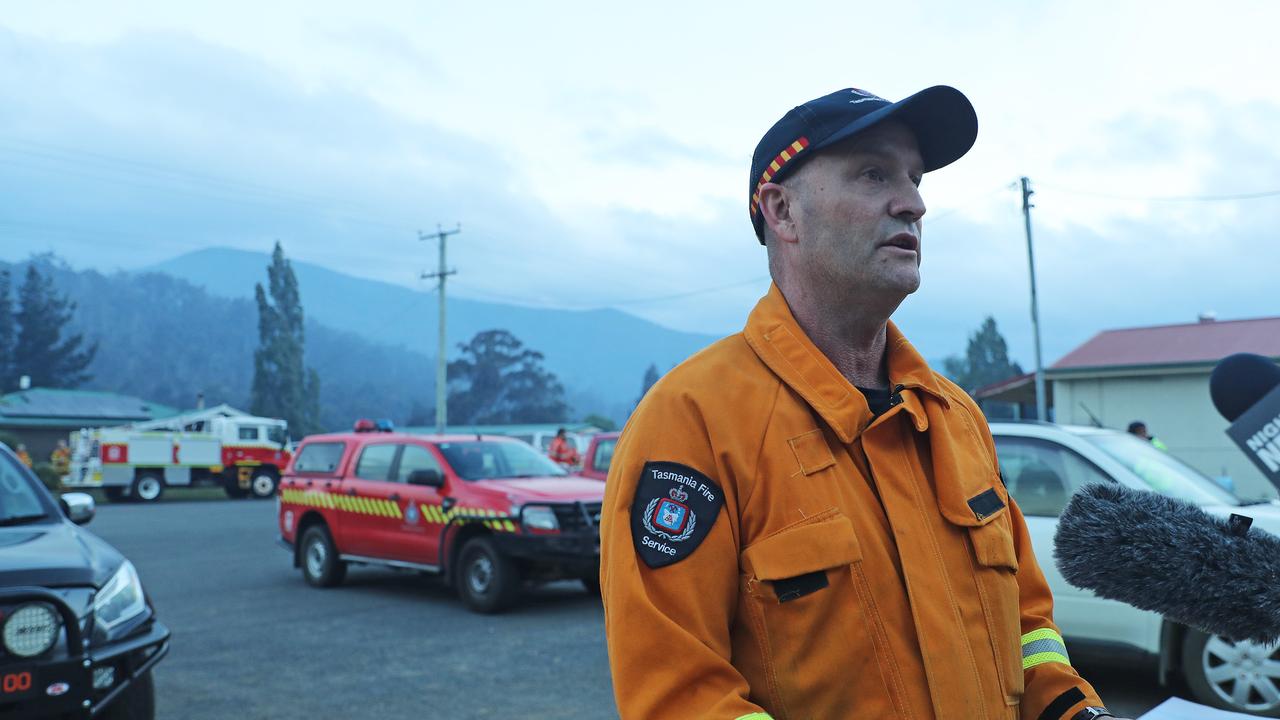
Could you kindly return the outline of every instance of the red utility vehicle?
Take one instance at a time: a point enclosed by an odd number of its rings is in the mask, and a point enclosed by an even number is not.
[[[302,441],[280,482],[278,516],[281,539],[309,584],[323,588],[341,583],[350,562],[415,570],[442,575],[474,612],[497,612],[514,601],[524,583],[578,578],[591,593],[599,591],[599,526],[603,484],[570,475],[526,443],[508,437],[485,435],[413,435],[382,431],[362,419],[353,432],[310,436]]]
[[[606,480],[614,451],[620,432],[608,432],[597,434],[591,437],[587,450],[583,455],[583,464],[579,475],[601,481]]]

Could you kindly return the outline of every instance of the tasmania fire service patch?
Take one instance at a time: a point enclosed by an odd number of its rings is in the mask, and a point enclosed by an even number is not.
[[[631,508],[631,528],[637,553],[651,569],[673,564],[689,556],[705,538],[716,521],[724,501],[720,488],[706,475],[686,465],[664,461],[651,461],[644,464]]]

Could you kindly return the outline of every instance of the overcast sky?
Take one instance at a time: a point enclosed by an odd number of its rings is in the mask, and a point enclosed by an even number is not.
[[[721,3],[566,3],[302,2],[136,3],[2,2],[0,6],[0,260],[52,250],[78,268],[135,269],[213,244],[267,252],[277,238],[291,257],[357,275],[424,288],[417,274],[434,268],[436,247],[415,233],[463,224],[449,246],[459,296],[570,308],[616,307],[672,327],[716,334],[735,332],[767,285],[763,254],[750,229],[746,201],[750,155],[761,134],[794,104],[852,85],[896,100],[931,84],[953,84],[972,98],[981,124],[976,146],[964,159],[925,178],[924,288],[900,309],[897,320],[930,359],[958,352],[985,315],[994,314],[1023,366],[1033,364],[1025,244],[1016,179],[1026,174],[1037,191],[1033,216],[1046,365],[1103,328],[1193,321],[1202,310],[1224,319],[1280,315],[1280,82],[1280,2],[1225,2]],[[1208,201],[1166,200],[1268,192],[1268,198]]]

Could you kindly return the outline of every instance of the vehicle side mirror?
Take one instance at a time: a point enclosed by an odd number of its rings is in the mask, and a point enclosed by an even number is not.
[[[428,486],[439,488],[444,486],[444,478],[440,471],[435,469],[422,469],[412,471],[408,477],[408,483],[414,485]]]
[[[78,525],[85,525],[95,517],[95,502],[93,497],[85,493],[73,492],[62,494],[59,499],[59,503],[65,515],[74,523]]]

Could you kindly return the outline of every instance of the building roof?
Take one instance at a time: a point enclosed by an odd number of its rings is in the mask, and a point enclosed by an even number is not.
[[[0,396],[0,426],[47,427],[83,427],[101,424],[118,424],[156,418],[176,414],[177,410],[169,406],[148,402],[132,396],[96,391],[42,388],[34,388]]]
[[[483,434],[502,435],[506,436],[513,435],[541,433],[554,433],[560,428],[565,428],[567,432],[578,433],[591,433],[601,431],[598,427],[585,423],[564,422],[564,423],[503,424],[472,425],[447,425],[446,434],[459,434],[468,435]],[[415,434],[435,434],[435,426],[410,426],[399,429],[401,432]]]
[[[1280,359],[1280,317],[1226,321],[1203,321],[1195,323],[1108,330],[1101,332],[1063,357],[1048,369],[1055,371],[1094,368],[1200,364],[1213,363],[1231,354],[1247,352]]]

